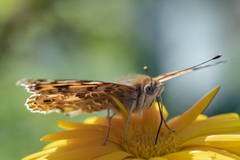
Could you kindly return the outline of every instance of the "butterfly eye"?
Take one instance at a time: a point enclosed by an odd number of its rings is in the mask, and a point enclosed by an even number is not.
[[[153,93],[153,89],[152,85],[146,85],[144,88],[144,92],[148,95],[152,95]]]

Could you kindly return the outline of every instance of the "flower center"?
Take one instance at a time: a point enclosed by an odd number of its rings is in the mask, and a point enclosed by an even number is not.
[[[181,147],[179,142],[177,140],[177,134],[171,131],[167,130],[162,130],[162,128],[157,141],[157,143],[155,146],[156,132],[151,129],[150,127],[136,126],[132,128],[132,135],[131,142],[127,144],[123,142],[123,146],[127,152],[128,152],[135,155],[136,157],[141,158],[147,159],[151,157],[163,156],[163,155],[179,151]]]

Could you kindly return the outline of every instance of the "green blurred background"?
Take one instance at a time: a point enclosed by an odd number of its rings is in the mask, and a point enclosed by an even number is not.
[[[152,77],[170,71],[186,68],[213,57],[219,53],[223,54],[223,59],[238,57],[234,60],[225,64],[197,71],[167,82],[163,96],[163,101],[168,110],[171,117],[181,114],[188,109],[204,95],[216,86],[221,85],[220,91],[205,113],[209,116],[230,112],[240,113],[239,55],[240,47],[240,1],[236,0],[214,0],[210,1],[206,0],[196,1],[187,0],[183,1],[172,0],[152,1],[154,0],[112,1],[104,0],[100,1],[74,0],[67,1],[59,0],[16,0],[6,1],[0,0],[0,104],[1,108],[0,115],[0,159],[9,160],[20,159],[30,154],[41,150],[48,143],[38,141],[44,135],[62,130],[56,126],[56,120],[81,121],[89,116],[106,115],[106,112],[90,115],[82,115],[72,118],[68,118],[61,114],[54,113],[46,115],[35,113],[30,113],[23,104],[30,95],[23,87],[14,86],[19,79],[28,78],[71,79],[114,81],[117,78],[137,73],[145,74],[142,68],[146,64]]]

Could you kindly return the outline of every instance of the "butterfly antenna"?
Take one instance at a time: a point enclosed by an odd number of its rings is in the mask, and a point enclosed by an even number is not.
[[[232,60],[233,59],[229,59],[218,62],[213,64],[205,65],[203,65],[209,62],[217,59],[221,57],[222,55],[223,54],[218,54],[218,55],[210,59],[199,64],[186,69],[181,70],[177,71],[164,75],[166,76],[161,76],[161,77],[157,79],[160,81],[162,80],[162,82],[182,75],[196,70],[212,66],[224,63],[230,61],[228,60]]]
[[[218,55],[210,59],[199,64],[189,68],[187,69],[194,69],[192,70],[199,69],[196,67],[198,67],[209,62],[213,60],[215,60],[221,57],[222,55],[223,54],[218,54]]]
[[[143,68],[145,72],[146,70],[147,75],[151,78],[151,85],[152,83],[152,76],[149,74],[148,69],[148,68],[149,67],[145,66]]]

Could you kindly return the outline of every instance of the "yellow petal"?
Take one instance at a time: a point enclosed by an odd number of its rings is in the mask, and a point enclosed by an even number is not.
[[[99,146],[102,146],[103,142],[103,139],[98,139],[86,137],[82,138],[77,138],[66,140],[62,140],[53,142],[43,148],[43,150],[45,150],[58,147],[58,150],[66,149],[79,148],[77,149],[83,148]],[[109,146],[117,148],[121,150],[121,146],[117,144],[110,141],[106,141],[108,142],[104,145],[107,146]]]
[[[60,120],[57,121],[57,122],[60,128],[66,129],[69,130],[80,129],[87,128],[91,128],[103,130],[107,130],[107,126],[106,125],[92,124],[88,124],[77,122],[72,122]]]
[[[44,156],[55,152],[57,149],[58,148],[54,148],[47,150],[38,152],[30,155],[22,159],[23,160],[35,160],[36,159]]]
[[[218,135],[204,136],[194,138],[187,141],[182,144],[182,148],[186,148],[196,146],[205,146],[212,147],[225,150],[231,153],[235,153],[236,155],[240,155],[240,135],[233,135],[226,134],[222,135]]]
[[[193,159],[191,160],[201,160],[206,159],[206,160],[210,159],[219,160],[240,160],[240,157],[237,156],[231,153],[227,152],[223,150],[218,149],[209,147],[205,147],[197,146],[198,147],[193,147],[184,149],[181,151],[179,152],[189,152],[189,155],[191,155]]]
[[[131,116],[131,120],[130,118],[132,126],[136,126],[137,124],[137,126],[142,125],[142,117],[137,114],[133,113]],[[125,129],[124,128],[124,130],[125,130]]]
[[[61,140],[55,141],[46,145],[43,149],[43,150],[47,150],[52,148],[61,147],[67,146],[73,144],[80,143],[84,143],[89,141],[93,141],[101,139],[101,138],[85,137],[81,137],[79,138],[75,138],[71,139]]]
[[[53,141],[67,139],[78,138],[83,137],[87,137],[100,138],[104,139],[106,135],[106,131],[99,130],[95,129],[79,129],[75,130],[71,130],[65,131],[54,133],[45,136],[40,140],[45,141]],[[122,142],[120,138],[110,133],[108,139],[110,141],[112,141],[119,144]]]
[[[196,119],[195,118],[194,122],[205,120],[208,118],[206,115],[201,114],[199,115],[198,115]]]
[[[65,151],[57,152],[55,152],[47,156],[47,159],[50,160],[76,160],[80,159],[87,160],[91,160],[102,155],[108,154],[113,152],[120,151],[117,149],[112,147],[104,146],[96,146],[98,147],[84,148],[78,149]]]
[[[192,155],[191,157],[189,151],[180,151],[178,152],[167,154],[161,157],[168,159],[166,160],[193,160],[193,159]]]
[[[149,158],[149,160],[169,160],[167,158],[161,157],[151,157],[153,158]]]
[[[174,118],[168,121],[167,123],[169,126],[171,128],[177,132],[181,131],[183,129],[194,121],[198,115],[202,113],[210,103],[218,91],[220,87],[221,86],[218,86],[211,91],[199,101],[190,109],[186,112],[181,115]]]
[[[88,124],[77,122],[73,122],[63,121],[61,120],[57,122],[61,128],[72,130],[81,129],[95,129],[102,130],[106,132],[107,130],[107,125],[95,124]],[[123,129],[122,131],[118,126],[115,125],[120,122],[118,121],[116,123],[116,118],[112,118],[111,121],[111,128],[110,133],[114,134],[115,135],[120,135],[123,133]],[[123,125],[123,123],[119,123],[121,124],[118,124],[119,125]],[[118,119],[119,121],[119,118],[117,118]]]
[[[128,157],[132,156],[133,158],[133,155],[127,152],[122,151],[118,151],[116,152],[110,153],[99,157],[94,159],[95,160],[121,160],[127,157]]]
[[[69,145],[56,148],[58,149],[54,152],[56,153],[57,152],[59,153],[66,152],[78,149],[82,149],[91,148],[99,146],[101,147],[103,142],[103,140],[96,140],[94,141],[90,141],[86,142],[76,143]],[[108,147],[114,148],[120,151],[122,151],[122,147],[121,146],[114,143],[108,141],[105,146]]]
[[[156,103],[155,102],[153,106],[152,104],[152,107],[148,109],[146,108],[143,109],[142,114],[142,120],[143,126],[149,126],[154,130],[156,130],[153,132],[157,132],[160,121],[161,121],[160,114],[157,102]]]
[[[236,156],[230,153],[220,150],[212,148],[202,147],[197,147],[195,148],[191,148],[177,152],[165,155],[163,157],[169,160],[238,160],[240,159]]]
[[[163,109],[163,115],[166,120],[168,117],[168,111],[166,109],[164,105],[163,106],[162,111]]]
[[[68,145],[67,140],[58,140],[60,141],[55,141],[46,145],[43,149],[44,150],[48,150],[53,148],[60,147]]]
[[[151,127],[151,131],[156,132],[157,132],[159,125],[161,121],[161,118],[158,104],[156,101],[151,107],[150,109],[144,108],[142,112],[142,125],[145,126],[149,126]],[[163,105],[162,111],[163,109],[163,115],[165,119],[167,118],[168,114],[168,113],[165,107]],[[163,127],[162,129],[164,129]]]
[[[228,152],[233,153],[239,156],[240,158],[240,147],[239,146],[237,147],[227,147],[225,148]]]
[[[107,117],[88,117],[90,118],[86,118],[83,122],[83,123],[88,124],[108,124],[108,122]]]
[[[225,114],[212,117],[208,118],[207,120],[195,122],[191,124],[179,133],[179,137],[181,142],[184,142],[195,137],[206,135],[223,134],[232,133],[236,133],[240,132],[240,120],[238,115],[234,113],[228,113],[230,114]]]
[[[184,148],[199,145],[204,145],[212,147],[220,148],[231,147],[240,147],[240,135],[226,134],[222,134],[224,135],[218,135],[202,136],[191,139],[187,141],[182,144],[182,148]]]
[[[86,119],[82,122],[85,124],[92,124],[103,125],[107,126],[108,124],[108,122],[107,117],[90,117]],[[122,117],[112,117],[111,120],[111,126],[117,126],[115,127],[120,128],[124,130],[125,130],[125,123]]]
[[[123,160],[145,160],[147,159],[137,158],[126,158]]]

